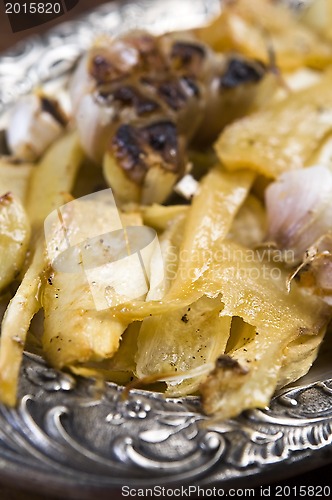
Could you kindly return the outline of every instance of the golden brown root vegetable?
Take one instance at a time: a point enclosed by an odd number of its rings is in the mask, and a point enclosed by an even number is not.
[[[300,67],[307,66],[322,69],[332,63],[332,48],[325,38],[316,33],[301,23],[301,19],[281,2],[275,2],[271,0],[257,0],[253,1],[241,0],[224,2],[221,15],[209,25],[200,29],[196,30],[198,37],[218,51],[237,51],[249,57],[258,59],[268,64],[270,56],[269,51],[273,50],[278,67],[285,71],[293,70]],[[325,1],[328,15],[323,16],[322,22],[327,24],[329,31],[331,24],[327,22],[331,16],[329,0]],[[312,1],[313,9],[318,9],[323,0]]]
[[[238,316],[255,329],[247,331],[242,343],[236,342],[233,348],[217,362],[214,370],[201,387],[204,409],[208,414],[216,413],[222,418],[232,417],[244,409],[267,406],[277,386],[280,372],[284,362],[285,352],[290,343],[304,336],[308,338],[317,336],[321,338],[329,320],[331,312],[328,306],[316,297],[305,294],[299,287],[294,286],[288,294],[286,286],[287,274],[275,261],[261,261],[257,253],[230,242],[225,242],[220,250],[224,255],[224,259],[219,259],[206,277],[205,288],[211,292],[222,292],[222,300],[225,306],[221,313],[226,316]]]
[[[0,197],[0,292],[12,281],[17,278],[23,265],[30,238],[30,225],[25,211],[20,202],[15,199],[11,193],[7,193]]]
[[[26,207],[27,196],[29,187],[29,182],[33,167],[33,165],[28,163],[18,164],[13,163],[10,159],[2,158],[0,160],[0,195],[10,192],[14,195],[15,199],[19,200],[24,207]]]
[[[322,142],[332,131],[332,73],[328,72],[321,81],[307,89],[302,90],[281,101],[269,105],[265,109],[240,120],[226,128],[216,143],[215,147],[218,156],[224,166],[230,170],[249,168],[269,178],[275,178],[284,172],[311,164],[311,158]]]
[[[9,304],[4,317],[1,327],[0,360],[0,400],[10,406],[15,406],[19,372],[21,364],[26,337],[33,316],[37,313],[40,308],[40,303],[38,292],[41,285],[41,277],[45,267],[44,244],[40,241],[31,264],[22,281],[15,295]]]
[[[138,348],[136,358],[137,362],[136,373],[138,377],[144,377],[154,375],[167,383],[167,394],[173,396],[179,396],[194,392],[198,389],[201,382],[206,378],[209,368],[224,351],[229,337],[231,318],[220,316],[223,305],[220,297],[213,299],[203,297],[187,307],[166,314],[144,319],[138,338]],[[171,373],[174,377],[169,380]]]

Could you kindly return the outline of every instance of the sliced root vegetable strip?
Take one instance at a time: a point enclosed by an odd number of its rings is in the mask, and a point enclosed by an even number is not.
[[[73,187],[79,168],[84,159],[84,155],[79,143],[76,133],[71,133],[62,137],[51,146],[33,171],[27,203],[27,209],[33,228],[38,228],[43,224],[46,217],[56,208],[63,204],[64,200],[64,193],[70,193]]]
[[[227,127],[218,140],[215,146],[218,157],[226,168],[230,170],[249,168],[270,178],[275,178],[286,171],[304,167],[310,159],[323,140],[332,130],[332,74],[329,72],[320,83],[291,95],[282,101],[270,105],[264,110],[242,119]]]
[[[112,314],[116,317],[131,320],[141,320],[151,315],[164,313],[184,307],[196,301],[204,294],[198,284],[213,262],[214,256],[219,251],[219,246],[227,234],[239,209],[246,197],[254,179],[254,175],[250,172],[241,172],[231,173],[225,172],[221,169],[215,168],[209,172],[203,180],[200,187],[188,211],[184,233],[177,257],[178,263],[176,277],[172,282],[169,290],[161,301],[133,301],[117,307],[112,308]]]
[[[266,406],[277,386],[279,374],[284,358],[284,352],[289,343],[304,335],[319,335],[326,328],[331,310],[319,299],[305,294],[295,285],[288,294],[286,287],[287,274],[274,262],[261,262],[258,256],[244,247],[228,242],[220,246],[224,257],[219,260],[206,278],[206,290],[222,293],[222,299],[225,305],[222,314],[228,316],[239,316],[246,322],[255,327],[255,334],[249,334],[244,345],[235,347],[217,362],[215,369],[201,388],[204,409],[208,413],[218,413],[223,419],[233,416],[245,409]]]
[[[33,316],[40,310],[39,289],[41,285],[41,277],[45,269],[44,245],[40,240],[31,264],[24,277],[14,297],[11,301],[6,311],[1,327],[0,360],[0,400],[11,406],[15,406],[18,380],[26,337]]]
[[[203,369],[215,361],[224,351],[229,337],[231,318],[220,316],[223,305],[219,297],[212,299],[203,297],[196,302],[186,307],[170,313],[145,319],[142,324],[138,339],[137,362],[137,377],[144,377],[161,374],[159,379],[163,380],[163,373],[178,375],[179,380],[168,382],[168,378],[164,379],[168,385],[167,394],[174,396],[185,395],[198,389],[199,385],[206,377],[207,371]],[[183,374],[189,374],[193,370],[198,370],[201,366],[203,374],[183,380]]]

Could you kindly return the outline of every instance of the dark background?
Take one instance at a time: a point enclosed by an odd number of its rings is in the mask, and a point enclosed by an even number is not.
[[[5,2],[1,1],[0,6],[0,53],[9,48],[19,41],[30,35],[37,33],[42,33],[54,26],[60,22],[68,21],[78,16],[82,13],[95,7],[102,4],[107,3],[107,0],[79,0],[78,4],[69,12],[60,17],[39,26],[22,31],[13,33],[9,20],[6,15],[4,6]],[[274,486],[279,485],[297,486],[306,485],[319,485],[323,486],[332,484],[332,464],[316,469],[314,459],[312,465],[313,471],[293,477],[282,482],[273,483],[273,475],[266,479]],[[24,491],[24,477],[22,477],[20,484],[10,487],[0,484],[0,500],[44,500],[53,497],[33,494]],[[109,497],[113,499],[121,498],[121,494],[113,494]],[[258,487],[255,498],[260,498]]]
[[[9,20],[5,12],[5,6],[6,0],[0,0],[0,52],[2,52],[9,48],[20,40],[30,35],[37,33],[43,33],[60,22],[68,21],[76,17],[85,11],[92,9],[102,4],[107,3],[107,0],[79,0],[78,4],[70,11],[62,16],[36,27],[15,33],[13,33]],[[14,4],[16,0],[9,0]]]

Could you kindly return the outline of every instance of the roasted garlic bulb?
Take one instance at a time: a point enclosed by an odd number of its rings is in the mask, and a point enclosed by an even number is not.
[[[97,163],[104,161],[104,169],[107,180],[118,198],[124,201],[161,202],[166,199],[176,181],[188,171],[187,149],[189,145],[209,145],[227,123],[249,111],[253,107],[259,83],[264,80],[268,70],[262,63],[236,54],[218,54],[190,34],[178,33],[155,37],[145,32],[133,32],[116,39],[100,38],[81,61],[71,86],[71,95],[74,113],[82,144],[88,156]]]

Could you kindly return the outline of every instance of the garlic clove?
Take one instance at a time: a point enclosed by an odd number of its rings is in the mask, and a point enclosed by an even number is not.
[[[287,172],[283,174],[267,188],[265,196],[269,231],[268,240],[273,241],[282,249],[291,249],[294,253],[294,264],[301,261],[304,253],[312,244],[328,231],[332,229],[332,207],[331,203],[332,191],[332,173],[327,167],[320,165]]]
[[[62,132],[67,122],[67,118],[56,100],[36,93],[25,97],[18,101],[12,112],[6,134],[8,145],[13,155],[23,160],[30,161],[34,161],[40,157],[48,147]]]

